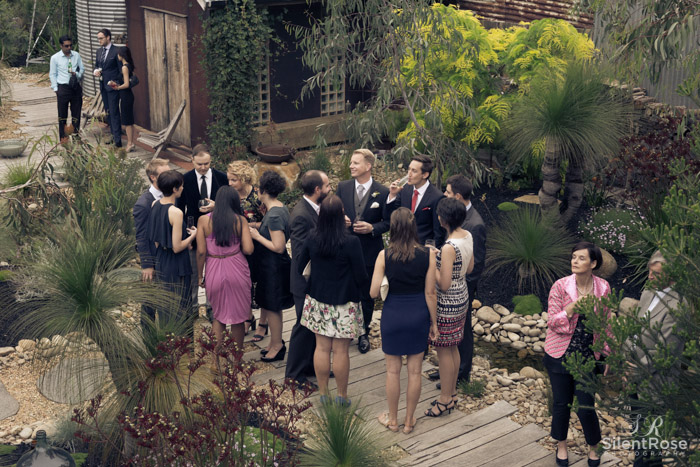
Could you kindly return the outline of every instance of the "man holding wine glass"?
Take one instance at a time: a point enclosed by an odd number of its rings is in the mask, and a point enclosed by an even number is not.
[[[220,187],[228,185],[228,179],[226,174],[211,167],[211,155],[207,146],[203,144],[198,144],[193,148],[192,159],[194,169],[184,174],[183,194],[176,200],[176,206],[185,213],[188,228],[191,220],[193,227],[197,225],[200,215],[213,211],[216,193]],[[197,284],[196,245],[196,240],[189,251],[189,256],[192,269],[192,284]],[[197,306],[198,287],[192,286],[192,304]]]
[[[445,231],[438,220],[437,213],[437,204],[445,195],[428,181],[434,167],[433,162],[428,155],[418,154],[412,158],[406,176],[399,180],[393,181],[389,188],[390,193],[387,200],[388,220],[391,213],[400,207],[406,207],[414,213],[419,241],[422,245],[440,248],[444,242],[445,236]]]
[[[371,173],[376,160],[374,155],[369,149],[356,149],[352,155],[349,166],[352,180],[341,181],[338,186],[336,194],[341,200],[344,207],[346,223],[352,233],[359,238],[367,271],[367,281],[361,285],[361,306],[363,314],[365,331],[358,339],[358,349],[362,354],[370,350],[368,332],[374,309],[374,301],[369,294],[370,282],[377,256],[384,247],[383,243],[382,234],[389,230],[389,217],[386,211],[386,200],[389,193],[388,188],[373,179]]]

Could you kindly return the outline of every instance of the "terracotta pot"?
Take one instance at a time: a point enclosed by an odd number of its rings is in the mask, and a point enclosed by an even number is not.
[[[254,149],[254,152],[259,156],[262,161],[270,163],[279,163],[291,160],[296,152],[295,149],[289,146],[278,144],[274,144],[272,145],[260,146]]]

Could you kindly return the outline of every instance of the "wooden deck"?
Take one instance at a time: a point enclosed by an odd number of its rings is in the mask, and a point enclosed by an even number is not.
[[[397,445],[409,454],[397,462],[398,465],[415,466],[439,466],[541,467],[554,466],[553,452],[541,446],[538,441],[547,436],[546,432],[536,424],[520,425],[508,417],[517,411],[516,407],[505,401],[499,401],[484,409],[468,414],[458,410],[439,418],[431,418],[423,415],[432,400],[439,396],[435,383],[424,377],[420,399],[416,412],[417,424],[415,430],[409,435],[382,430],[386,434],[381,441],[383,447]],[[350,345],[350,383],[347,391],[350,398],[359,402],[371,417],[386,410],[384,356],[380,348],[361,355],[355,345]],[[284,362],[274,362],[274,370],[254,375],[254,379],[261,382],[271,379],[281,382],[284,378]],[[295,318],[294,308],[284,311],[283,338],[287,344]],[[398,421],[405,419],[405,397],[407,373],[403,370],[401,382],[402,392],[399,404]],[[570,465],[577,467],[587,466],[586,459],[570,454]],[[619,459],[605,453],[601,465],[608,466],[619,464]],[[246,359],[257,359],[261,356],[257,350],[244,354]],[[256,345],[263,348],[268,344],[269,336]],[[425,361],[424,370],[431,369],[433,365]],[[330,379],[330,388],[335,390],[335,379]],[[313,403],[318,404],[318,395],[313,395]],[[251,340],[252,332],[245,340]]]

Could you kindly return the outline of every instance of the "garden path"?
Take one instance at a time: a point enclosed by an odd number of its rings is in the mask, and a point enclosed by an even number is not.
[[[398,461],[398,465],[415,466],[439,465],[443,466],[542,467],[553,465],[552,452],[537,443],[548,434],[536,424],[520,425],[509,418],[518,408],[505,401],[499,401],[488,407],[468,414],[457,409],[452,414],[437,418],[432,418],[422,415],[439,393],[434,383],[424,376],[420,400],[416,412],[418,422],[414,431],[408,435],[386,431],[380,443],[383,448],[399,445],[408,455]],[[356,345],[350,345],[350,383],[348,389],[349,398],[359,401],[360,406],[372,417],[386,410],[384,353],[379,348],[360,355]],[[254,375],[254,380],[259,383],[272,379],[281,383],[284,378],[285,362],[273,362],[274,370]],[[292,308],[283,312],[283,338],[287,343],[296,317]],[[570,453],[570,465],[578,467],[587,465],[585,459]],[[404,370],[401,381],[402,393],[398,407],[405,407],[406,372]],[[603,467],[619,464],[619,459],[606,453],[603,457]],[[261,356],[258,349],[245,354],[244,359],[257,360]],[[268,337],[257,344],[260,349],[266,347],[269,341]],[[435,367],[425,360],[422,367],[425,371]],[[405,408],[398,413],[399,421],[405,418]],[[331,379],[329,385],[331,390],[335,389],[335,380]],[[314,406],[318,404],[318,395],[313,397]],[[250,341],[252,334],[245,339]]]

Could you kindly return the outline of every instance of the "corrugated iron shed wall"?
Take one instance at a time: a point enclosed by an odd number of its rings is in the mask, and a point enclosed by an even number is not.
[[[547,18],[561,19],[569,21],[576,29],[590,29],[593,25],[593,17],[587,14],[579,16],[572,14],[572,2],[565,0],[560,1],[546,0],[457,0],[457,4],[462,9],[469,9],[486,20],[501,23],[516,24],[522,21],[529,22],[536,20]]]

